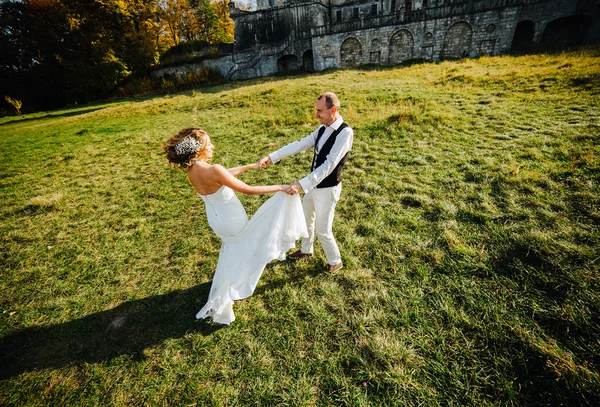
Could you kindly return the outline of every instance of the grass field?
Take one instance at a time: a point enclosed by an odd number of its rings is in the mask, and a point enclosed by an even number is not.
[[[224,406],[598,405],[600,393],[600,47],[562,54],[487,58],[396,68],[340,71],[252,80],[172,95],[122,100],[0,120],[0,272],[0,405],[37,406],[81,405]],[[230,167],[247,163],[315,129],[314,98],[325,89],[337,92],[342,101],[342,115],[354,128],[355,138],[334,227],[346,267],[332,276],[314,272],[325,261],[319,246],[316,258],[303,263],[275,262],[268,265],[253,297],[235,303],[236,321],[227,328],[193,318],[206,300],[221,243],[206,223],[204,208],[182,172],[169,168],[162,154],[162,142],[182,127],[200,126],[213,136],[216,162]],[[266,169],[241,175],[250,184],[290,183],[306,174],[311,153],[305,152]],[[250,215],[267,197],[240,197]]]

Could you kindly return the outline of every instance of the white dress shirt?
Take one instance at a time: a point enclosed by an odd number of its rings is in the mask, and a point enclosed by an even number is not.
[[[298,181],[305,192],[314,188],[332,172],[347,152],[351,150],[353,141],[353,132],[350,127],[346,127],[338,134],[335,142],[326,158],[325,162],[305,177]],[[300,140],[293,142],[270,154],[271,161],[275,163],[298,152],[314,147],[321,125],[315,131]],[[319,141],[316,151],[318,153],[331,134],[338,129],[343,122],[343,118],[341,116],[329,126],[325,125],[325,130]]]

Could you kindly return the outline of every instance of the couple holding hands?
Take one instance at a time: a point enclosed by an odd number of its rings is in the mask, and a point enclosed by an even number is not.
[[[211,317],[215,323],[229,324],[234,321],[233,301],[251,296],[266,265],[274,259],[284,260],[287,252],[295,247],[295,241],[302,237],[302,247],[287,256],[291,259],[298,260],[313,255],[315,232],[325,253],[328,264],[323,270],[333,272],[342,268],[342,260],[332,229],[335,207],[340,197],[342,172],[353,142],[353,131],[343,120],[339,112],[340,104],[339,98],[333,93],[325,92],[319,96],[316,102],[316,117],[320,122],[320,126],[308,136],[287,145],[252,164],[226,169],[222,166],[209,164],[214,148],[207,133],[199,129],[192,128],[184,129],[166,142],[165,151],[168,160],[174,165],[187,170],[188,178],[205,204],[208,223],[218,237],[222,238],[222,245],[207,304],[196,314],[197,319]],[[235,177],[249,169],[264,168],[296,153],[314,148],[311,170],[307,176],[289,185],[249,186]],[[234,191],[246,194],[276,194],[264,203],[250,220]],[[299,194],[302,190],[305,194],[301,204]]]

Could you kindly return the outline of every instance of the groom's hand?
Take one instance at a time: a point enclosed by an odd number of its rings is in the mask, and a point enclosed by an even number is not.
[[[303,189],[302,186],[296,181],[289,186],[285,192],[290,195],[294,195],[299,192],[304,190]]]
[[[272,163],[270,156],[266,155],[268,156],[266,156],[262,158],[257,161],[259,168],[265,168]]]

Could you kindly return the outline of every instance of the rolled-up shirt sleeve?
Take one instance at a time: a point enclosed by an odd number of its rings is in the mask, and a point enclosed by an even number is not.
[[[352,147],[353,139],[353,130],[349,127],[347,127],[339,133],[333,146],[326,158],[325,162],[318,167],[304,178],[298,181],[305,192],[306,192],[314,188],[330,174],[336,167],[344,156],[349,152]]]
[[[269,154],[269,156],[271,159],[272,163],[276,163],[283,159],[301,151],[304,151],[314,146],[316,139],[318,133],[319,127],[309,135],[301,139],[291,143],[274,152]]]

